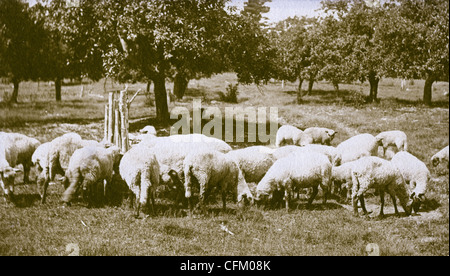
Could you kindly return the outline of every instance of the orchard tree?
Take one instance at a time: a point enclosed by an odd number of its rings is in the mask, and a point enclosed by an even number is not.
[[[7,77],[13,84],[13,92],[9,102],[16,103],[17,101],[20,81],[37,78],[38,72],[38,68],[37,63],[38,59],[37,55],[41,42],[40,34],[34,24],[29,12],[29,8],[27,4],[19,0],[0,0],[0,76]]]
[[[425,79],[423,98],[423,102],[428,105],[431,105],[432,99],[432,86],[435,81],[441,80],[448,81],[449,75],[449,2],[445,0],[422,1],[414,0],[401,0],[399,1],[391,1],[391,21],[387,22],[389,29],[383,33],[383,39],[389,42],[386,48],[386,57],[391,60],[392,68],[392,74],[404,78],[413,78],[417,77]]]
[[[269,2],[272,2],[272,0],[249,0],[245,2],[244,3],[244,7],[242,11],[242,14],[249,16],[259,23],[262,19],[266,20],[268,19],[262,15],[270,11],[270,7],[266,6],[265,4]]]

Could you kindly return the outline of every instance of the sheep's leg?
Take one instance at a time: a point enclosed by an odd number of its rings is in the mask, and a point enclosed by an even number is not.
[[[291,196],[291,189],[287,187],[285,189],[285,196],[284,194],[285,200],[285,207],[287,212],[289,212],[289,207]]]
[[[312,188],[313,190],[311,195],[309,199],[308,200],[307,206],[309,207],[311,206],[313,201],[318,193],[318,186],[313,186]]]
[[[22,163],[24,172],[23,179],[23,183],[25,184],[29,183],[29,174],[31,167],[31,165],[27,163],[24,164],[23,165]]]
[[[381,205],[380,208],[380,212],[378,216],[379,218],[383,218],[384,216],[384,208],[385,200],[384,193],[384,189],[380,188],[379,191]]]
[[[226,195],[227,197],[226,192],[224,189],[222,192],[222,208],[225,213],[226,209]]]
[[[360,195],[359,198],[361,205],[361,207],[363,211],[363,215],[368,215],[369,213],[366,208],[365,204],[365,200],[364,195]]]
[[[152,212],[153,216],[156,216],[155,203],[155,190],[152,188],[150,193],[151,205]]]
[[[396,216],[400,216],[398,210],[397,206],[396,199],[395,195],[391,194],[390,195],[394,206],[395,214]]]
[[[41,204],[45,204],[46,202],[46,195],[49,183],[49,179],[46,178],[44,181],[42,189],[41,198]]]

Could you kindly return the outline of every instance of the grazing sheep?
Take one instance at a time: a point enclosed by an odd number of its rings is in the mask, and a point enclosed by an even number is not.
[[[291,145],[304,146],[313,142],[313,138],[310,136],[306,134],[301,130],[296,127],[289,125],[283,125],[278,129],[276,137],[276,147],[280,147],[286,145]]]
[[[27,183],[30,169],[32,163],[31,158],[33,153],[40,143],[39,141],[21,134],[0,132],[0,172],[1,176],[0,183],[7,199],[12,202],[14,199],[14,182],[16,174],[20,170],[15,168],[17,164],[22,164],[24,171],[24,183]]]
[[[402,151],[404,152],[399,152],[392,158],[391,162],[401,173],[405,181],[409,184],[411,192],[411,196],[414,201],[413,206],[416,213],[419,208],[421,203],[425,198],[425,194],[427,190],[427,185],[431,177],[430,172],[424,162],[423,162],[416,157],[409,153]]]
[[[226,155],[230,158],[236,162],[241,170],[246,182],[259,182],[263,177],[276,160],[272,155],[273,149],[268,148],[264,146],[253,146],[245,148],[234,150],[227,153]]]
[[[315,127],[311,127],[304,130],[304,133],[312,137],[313,141],[313,144],[318,144],[327,145],[329,146],[334,138],[336,133],[334,130],[326,128]]]
[[[273,153],[272,152],[273,157],[277,160],[286,157],[292,153],[303,149],[303,147],[292,145],[286,145],[275,149]]]
[[[445,162],[446,160],[447,164],[447,167],[449,167],[449,146],[447,146],[432,156],[431,161],[433,166],[435,167]]]
[[[352,170],[353,166],[359,161],[355,160],[357,161],[353,161],[345,163],[339,166],[333,166],[332,169],[332,180],[334,188],[333,194],[338,194],[338,191],[341,190],[341,192],[346,191],[346,197],[348,201],[351,197],[352,179]]]
[[[341,164],[356,160],[362,157],[369,156],[376,156],[378,152],[378,144],[376,139],[373,135],[365,133],[367,134],[360,134],[352,137],[340,143],[336,148],[336,158],[333,162],[333,165],[337,166]]]
[[[107,148],[95,146],[89,146],[75,150],[70,159],[69,164],[65,172],[65,185],[67,188],[63,194],[62,198],[62,202],[69,204],[77,193],[82,189],[87,191],[89,205],[96,203],[103,199],[106,189],[108,189],[111,182],[114,171],[117,171],[121,157],[120,150],[118,147],[114,146]],[[100,192],[98,192],[98,183],[104,181],[105,183]],[[92,194],[96,195],[98,200],[94,202],[95,198],[92,197]]]
[[[308,206],[310,206],[318,192],[318,186],[320,185],[323,191],[323,204],[326,203],[328,191],[330,187],[332,166],[328,158],[324,155],[320,153],[308,151],[294,153],[284,158],[277,160],[258,184],[256,191],[256,196],[255,200],[260,201],[271,197],[273,198],[283,192],[287,210],[288,210],[292,191],[301,188],[307,188],[312,187],[313,191],[308,201]]]
[[[119,168],[120,175],[126,183],[135,196],[136,202],[136,217],[139,217],[140,206],[149,206],[149,196],[151,201],[151,206],[153,214],[155,213],[154,205],[155,195],[155,191],[160,182],[160,166],[155,155],[152,150],[152,149],[144,147],[134,147],[124,154],[120,163]]]
[[[375,136],[377,142],[379,146],[383,147],[383,156],[386,156],[386,150],[394,151],[394,155],[397,151],[407,151],[408,146],[407,145],[407,138],[406,134],[402,131],[396,130],[392,131],[388,131],[382,132]],[[390,159],[393,157],[387,154],[387,158]]]
[[[185,197],[190,199],[192,195],[192,189],[194,185],[198,183],[199,187],[199,207],[204,210],[204,206],[207,197],[213,188],[220,188],[222,196],[223,211],[226,209],[226,198],[227,192],[231,192],[235,201],[236,199],[239,203],[246,199],[251,200],[253,197],[247,184],[236,162],[223,153],[212,150],[201,150],[199,151],[191,152],[184,161],[185,189]],[[190,204],[191,209],[194,207]]]
[[[384,217],[384,194],[386,190],[389,194],[393,202],[395,210],[395,214],[399,215],[396,202],[396,196],[398,197],[404,210],[407,215],[411,214],[412,201],[409,194],[407,186],[400,171],[389,161],[373,156],[369,156],[359,159],[352,168],[352,199],[354,215],[358,215],[358,209],[357,202],[360,201],[362,209],[365,215],[368,214],[365,206],[364,193],[371,188],[376,188],[380,194],[381,205],[379,217]]]
[[[41,143],[37,139],[29,137],[25,135],[17,133],[10,133],[0,132],[0,143],[3,143],[5,147],[15,147],[14,151],[17,155],[15,165],[22,164],[23,168],[23,174],[24,172],[23,181],[25,183],[29,183],[29,174],[32,164],[32,156],[34,152]]]
[[[48,187],[49,182],[54,181],[56,174],[65,175],[65,172],[69,165],[70,159],[75,150],[88,146],[93,147],[97,146],[100,147],[107,147],[111,144],[103,142],[99,143],[93,140],[83,140],[79,134],[75,133],[68,133],[56,138],[51,141],[48,147],[47,157],[47,161],[40,163],[45,163],[46,167],[43,170],[42,176],[45,180],[38,180],[38,183],[42,183],[42,186],[40,186],[41,199],[41,203],[45,203],[46,199],[46,191]],[[62,182],[67,183],[65,180]]]
[[[37,167],[38,172],[37,181],[37,186],[42,188],[46,180],[45,170],[44,169],[48,167],[48,160],[47,156],[50,149],[51,144],[50,142],[46,142],[46,143],[41,144],[35,151],[32,156],[32,164]]]

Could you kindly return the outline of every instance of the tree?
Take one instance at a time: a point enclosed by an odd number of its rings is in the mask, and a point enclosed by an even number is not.
[[[268,18],[263,17],[263,14],[267,13],[270,11],[270,7],[265,6],[266,3],[271,2],[273,1],[271,0],[249,0],[245,2],[244,3],[244,8],[242,12],[245,15],[253,17],[255,21],[259,22],[263,19],[265,20]]]
[[[391,1],[391,21],[387,22],[389,29],[383,33],[384,39],[390,42],[387,46],[386,53],[387,58],[391,60],[392,67],[391,74],[397,76],[404,78],[410,78],[419,77],[425,79],[425,83],[423,95],[423,102],[428,105],[431,105],[432,99],[432,86],[435,81],[442,80],[448,81],[449,75],[449,2],[445,0],[422,1],[404,0],[398,1]]]
[[[2,0],[0,3],[0,75],[9,78],[13,84],[13,92],[9,102],[17,103],[19,84],[21,81],[37,77],[37,49],[40,42],[39,32],[35,30],[36,27],[30,17],[28,5],[19,0]]]
[[[55,81],[55,95],[57,101],[61,101],[61,91],[62,79],[67,78],[81,79],[84,77],[97,81],[104,75],[103,62],[103,54],[106,51],[99,46],[105,45],[104,40],[108,38],[99,28],[96,9],[97,5],[96,1],[80,1],[76,6],[69,6],[65,0],[46,1],[46,5],[39,4],[34,5],[38,19],[44,23],[42,23],[46,31],[46,70],[41,77]]]

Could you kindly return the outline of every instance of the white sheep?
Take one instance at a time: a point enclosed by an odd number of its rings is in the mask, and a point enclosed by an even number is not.
[[[379,217],[384,217],[384,193],[388,192],[392,199],[396,215],[399,215],[396,202],[396,196],[398,197],[403,208],[406,214],[410,216],[413,202],[410,198],[408,188],[401,173],[391,162],[375,156],[367,156],[359,159],[352,168],[352,199],[354,214],[356,217],[358,214],[358,208],[357,204],[359,199],[361,207],[365,215],[368,214],[366,207],[365,208],[364,194],[368,189],[373,188],[377,189],[379,193],[381,202]]]
[[[65,172],[69,165],[70,158],[76,150],[87,146],[96,147],[94,146],[103,147],[107,147],[111,145],[103,141],[99,143],[93,140],[84,140],[76,133],[67,133],[52,140],[48,146],[47,161],[40,163],[45,163],[46,167],[43,170],[42,176],[45,180],[40,188],[41,199],[41,203],[45,203],[46,199],[46,193],[49,182],[54,181],[56,174],[65,175]],[[63,183],[67,183],[64,178],[63,179]],[[38,183],[42,183],[41,179]]]
[[[332,181],[335,189],[334,194],[337,194],[337,190],[346,191],[347,196],[346,196],[348,201],[351,197],[352,185],[352,169],[354,165],[359,161],[357,160],[345,163],[339,166],[333,166],[332,169]]]
[[[38,147],[41,143],[37,139],[18,133],[10,133],[0,132],[0,143],[2,143],[7,147],[15,147],[14,152],[15,151],[17,155],[15,165],[22,164],[24,173],[23,180],[24,183],[29,183],[29,174],[32,164],[32,156],[34,152]]]
[[[107,148],[95,146],[88,146],[75,150],[70,159],[69,164],[65,172],[65,185],[67,188],[62,196],[62,202],[66,204],[70,203],[80,190],[87,191],[89,205],[96,203],[100,203],[111,183],[114,171],[118,168],[120,160],[122,156],[118,147],[114,146]],[[98,192],[99,183],[104,183],[100,192]]]
[[[233,150],[227,153],[226,155],[237,163],[242,172],[246,182],[253,182],[258,183],[273,164],[276,161],[272,154],[275,150],[264,146],[253,146],[245,148]]]
[[[272,154],[276,160],[281,158],[286,157],[292,153],[295,152],[302,152],[309,151],[321,153],[327,156],[331,162],[338,159],[337,151],[335,147],[323,145],[313,144],[309,144],[302,147],[292,145],[284,146],[275,149]]]
[[[134,147],[124,154],[119,166],[119,171],[122,178],[127,184],[129,188],[135,196],[136,204],[136,217],[139,217],[140,206],[148,206],[150,202],[148,201],[150,196],[152,212],[155,213],[154,204],[156,187],[160,184],[160,166],[155,155],[152,150],[152,149],[144,147]]]
[[[157,134],[157,132],[154,126],[148,125],[146,126],[139,131],[142,134],[148,134],[156,136]]]
[[[0,183],[7,199],[13,202],[14,198],[14,182],[16,174],[20,170],[15,168],[17,164],[22,164],[24,173],[24,183],[27,183],[30,169],[32,164],[31,158],[33,153],[40,143],[38,140],[21,134],[0,132],[0,172],[1,176]]]
[[[408,147],[407,140],[407,135],[402,131],[396,130],[392,130],[394,131],[387,131],[379,133],[376,137],[375,135],[375,137],[379,146],[383,148],[383,156],[386,156],[386,158],[391,159],[392,157],[392,153],[394,154],[399,151],[407,151]],[[389,154],[385,155],[388,150]]]
[[[329,145],[331,144],[331,142],[334,138],[336,133],[334,130],[326,128],[316,127],[311,127],[304,130],[304,133],[312,137],[313,141],[312,143],[316,144]]]
[[[286,145],[275,149],[272,154],[273,156],[276,160],[286,157],[292,153],[297,151],[302,150],[303,147],[298,146],[294,145]]]
[[[336,166],[348,162],[356,160],[362,157],[369,156],[376,156],[378,153],[378,144],[376,139],[373,135],[365,133],[354,136],[340,143],[336,148],[336,158],[332,164]]]
[[[431,176],[430,172],[424,162],[423,162],[413,155],[407,152],[403,151],[404,152],[399,152],[392,158],[391,163],[397,168],[398,168],[407,184],[409,184],[411,192],[411,196],[414,201],[413,207],[415,212],[417,212],[419,208],[421,203],[425,199],[425,195],[427,190],[427,186]]]
[[[255,201],[260,201],[271,197],[273,199],[283,193],[287,211],[289,208],[289,204],[292,192],[300,188],[307,188],[312,187],[313,191],[308,201],[308,206],[310,206],[318,192],[318,186],[321,186],[323,193],[323,204],[326,204],[327,196],[331,182],[331,174],[332,166],[328,158],[324,155],[320,153],[309,151],[305,151],[292,154],[276,161],[263,178],[257,185]]]
[[[447,146],[432,156],[431,161],[432,165],[435,167],[445,162],[446,160],[447,166],[448,168],[449,164],[449,146]]]
[[[185,193],[185,198],[190,199],[192,195],[192,189],[196,182],[199,186],[199,207],[204,210],[206,199],[213,189],[220,188],[222,197],[223,210],[226,210],[226,200],[227,192],[231,192],[234,200],[240,203],[246,199],[252,201],[253,197],[238,165],[230,158],[226,154],[213,150],[200,150],[191,153],[184,159]],[[194,207],[190,204],[191,209]]]
[[[313,138],[310,136],[306,134],[301,130],[296,127],[289,125],[282,125],[278,130],[276,136],[276,147],[280,147],[284,145],[290,145],[305,146],[305,145],[313,143]]]

